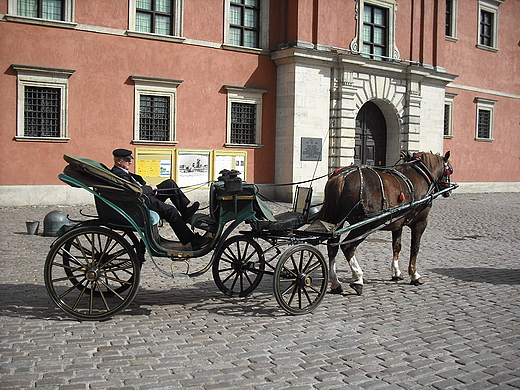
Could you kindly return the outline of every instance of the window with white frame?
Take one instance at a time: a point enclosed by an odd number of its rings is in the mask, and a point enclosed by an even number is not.
[[[477,112],[476,113],[476,140],[485,141],[492,141],[493,139],[494,108],[494,104],[498,101],[490,99],[480,98],[475,98]]]
[[[226,25],[224,41],[226,45],[237,48],[260,49],[268,50],[269,6],[269,0],[225,0],[225,15]]]
[[[151,34],[165,36],[171,36],[180,37],[182,33],[183,10],[184,0],[130,0],[129,5],[129,30],[134,33]]]
[[[8,12],[7,19],[12,20],[18,18],[24,19],[19,21],[29,22],[34,19],[38,19],[42,21],[42,23],[49,22],[73,22],[73,16],[74,0],[8,0]]]
[[[453,114],[454,98],[457,94],[446,93],[444,107],[444,134],[443,134],[445,138],[453,138]]]
[[[251,147],[261,147],[262,111],[262,96],[268,90],[262,89],[253,89],[241,87],[225,86],[228,95],[227,130],[227,138],[226,145],[231,147],[235,146],[240,147],[246,146]]]
[[[147,144],[176,144],[175,124],[176,102],[177,87],[182,83],[182,80],[174,80],[135,76],[130,76],[135,85],[135,105],[134,128],[134,143]]]
[[[445,28],[445,37],[457,40],[456,39],[457,35],[457,20],[458,4],[458,0],[446,0],[446,5]]]
[[[18,99],[17,104],[17,127],[16,140],[33,141],[47,141],[64,142],[69,140],[67,127],[68,121],[68,79],[76,71],[64,69],[48,68],[12,64],[12,68],[17,72]]]
[[[498,7],[504,0],[479,0],[479,25],[477,47],[482,49],[494,51],[498,51]]]
[[[357,3],[357,34],[350,44],[350,49],[370,59],[379,60],[399,59],[400,55],[399,51],[395,43],[395,23],[397,3],[383,0],[372,0],[368,1],[360,0]]]

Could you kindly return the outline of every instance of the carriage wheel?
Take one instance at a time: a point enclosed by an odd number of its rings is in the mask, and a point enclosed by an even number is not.
[[[265,268],[265,261],[262,248],[255,240],[246,236],[238,235],[230,238],[225,241],[218,253],[215,254],[215,259],[212,268],[214,280],[218,288],[228,296],[238,296],[242,297],[246,296],[256,289],[262,279]]]
[[[283,253],[276,266],[273,280],[275,297],[279,304],[287,313],[296,315],[310,313],[320,304],[326,292],[328,281],[328,272],[326,263],[324,257],[319,250],[310,245],[305,244],[301,244],[290,248]]]
[[[104,320],[125,309],[136,295],[140,276],[140,263],[136,253],[126,239],[111,230],[101,227],[87,226],[72,230],[61,237],[52,245],[45,263],[44,276],[46,288],[51,298],[58,307],[70,316],[83,320]]]

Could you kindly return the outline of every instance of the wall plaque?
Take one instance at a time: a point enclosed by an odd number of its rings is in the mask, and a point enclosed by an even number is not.
[[[300,161],[322,161],[322,138],[311,138],[301,137],[301,154]]]

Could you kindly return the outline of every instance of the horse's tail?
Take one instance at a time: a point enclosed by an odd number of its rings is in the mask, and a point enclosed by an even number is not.
[[[317,220],[321,220],[327,222],[334,223],[338,222],[338,212],[341,208],[340,203],[341,196],[344,188],[345,183],[345,179],[344,175],[340,174],[336,174],[329,179],[326,184],[324,191],[324,202],[316,217]]]

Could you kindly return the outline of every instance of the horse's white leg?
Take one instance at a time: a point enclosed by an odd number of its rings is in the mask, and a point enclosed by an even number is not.
[[[335,261],[338,250],[338,246],[327,244],[327,249],[329,260],[329,280],[331,284],[331,288],[330,293],[337,294],[341,294],[343,291],[336,272],[336,261]]]
[[[349,247],[341,247],[344,253],[352,272],[352,281],[349,286],[355,290],[358,295],[362,295],[363,285],[363,274],[362,270],[357,261],[355,255],[355,251],[358,245],[359,244]]]
[[[392,231],[392,239],[393,257],[391,265],[391,280],[394,281],[403,280],[402,273],[399,267],[399,256],[402,246],[401,235],[402,237],[402,228]]]

